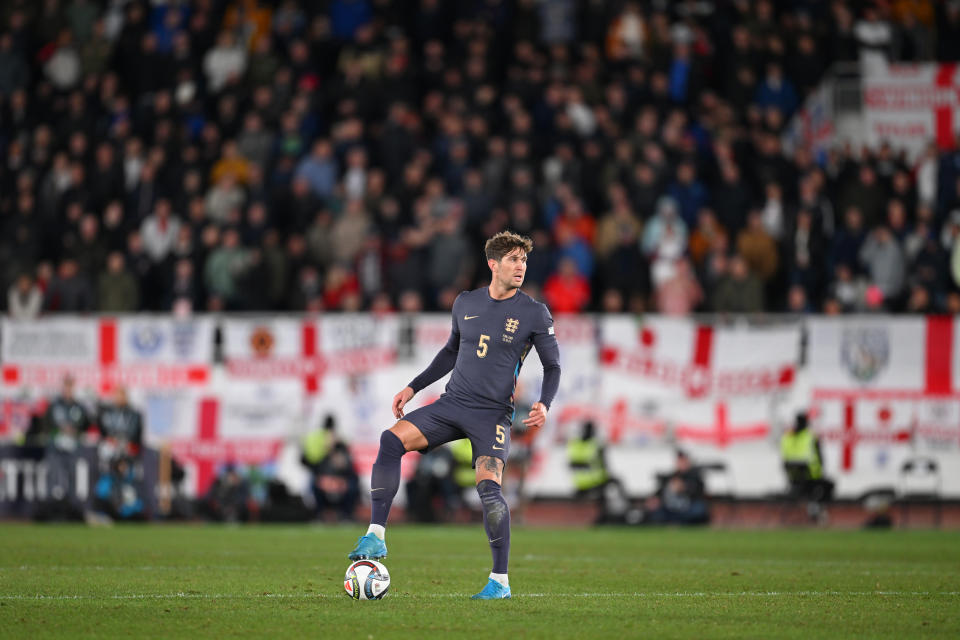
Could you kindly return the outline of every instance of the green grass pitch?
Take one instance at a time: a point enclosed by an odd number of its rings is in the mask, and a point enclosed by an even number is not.
[[[510,601],[478,602],[467,599],[485,584],[490,558],[482,526],[419,527],[398,525],[388,531],[391,591],[382,602],[355,602],[343,594],[342,577],[349,562],[345,557],[363,526],[119,526],[108,528],[0,524],[0,638],[71,637],[343,637],[375,639],[401,637],[592,638],[596,637],[715,638],[960,638],[960,535],[954,532],[735,531],[659,529],[520,529],[513,532]]]

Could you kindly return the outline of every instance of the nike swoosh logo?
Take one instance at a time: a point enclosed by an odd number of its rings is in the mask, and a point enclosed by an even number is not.
[[[383,490],[386,488],[372,488],[371,487],[370,492],[378,491],[379,490]]]
[[[479,317],[478,315],[470,316],[465,315],[464,317],[464,321],[465,320],[473,319]]]
[[[488,539],[488,543],[492,543],[491,544],[498,541],[502,539],[502,536],[492,540]]]
[[[502,447],[492,446],[492,449],[497,450],[504,450],[504,447]]]

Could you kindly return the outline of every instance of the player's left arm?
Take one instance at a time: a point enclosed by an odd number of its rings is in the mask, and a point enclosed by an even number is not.
[[[558,343],[555,336],[553,319],[545,305],[539,304],[541,313],[537,327],[533,333],[532,339],[543,367],[543,379],[541,389],[540,400],[533,404],[528,418],[524,419],[522,423],[529,427],[541,427],[545,422],[547,413],[558,389],[561,369]]]

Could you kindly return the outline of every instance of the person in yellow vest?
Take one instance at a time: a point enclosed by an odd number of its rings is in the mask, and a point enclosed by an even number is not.
[[[780,444],[781,456],[790,486],[791,495],[796,498],[808,500],[807,511],[811,519],[816,520],[825,518],[824,504],[832,499],[834,483],[823,476],[823,461],[819,439],[809,428],[808,414],[801,412],[796,415],[794,427],[783,434]]]
[[[572,439],[567,443],[567,457],[571,468],[575,489],[579,495],[601,487],[606,483],[609,478],[604,458],[604,450],[595,434],[595,425],[589,421],[583,425],[580,437]]]
[[[622,484],[618,479],[611,476],[607,468],[602,444],[597,437],[594,422],[588,421],[583,425],[580,437],[569,440],[567,444],[567,458],[570,466],[577,498],[596,499],[599,509],[595,524],[612,523],[621,523],[625,521],[625,515],[630,505]]]
[[[319,466],[326,457],[333,445],[336,438],[334,433],[336,422],[333,415],[327,415],[324,420],[323,427],[311,430],[303,440],[302,447],[301,463],[313,472],[316,472]]]

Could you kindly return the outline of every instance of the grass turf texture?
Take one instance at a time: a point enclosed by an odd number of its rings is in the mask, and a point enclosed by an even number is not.
[[[346,556],[364,527],[212,526],[119,526],[108,529],[0,524],[0,637],[70,637],[113,636],[157,637],[292,636],[377,638],[447,636],[546,637],[779,637],[960,637],[960,535],[947,532],[722,531],[661,529],[514,530],[510,576],[514,600],[478,603],[467,598],[485,584],[490,558],[482,527],[392,527],[389,532],[391,590],[383,601],[355,603],[343,593],[342,576],[349,563]]]

